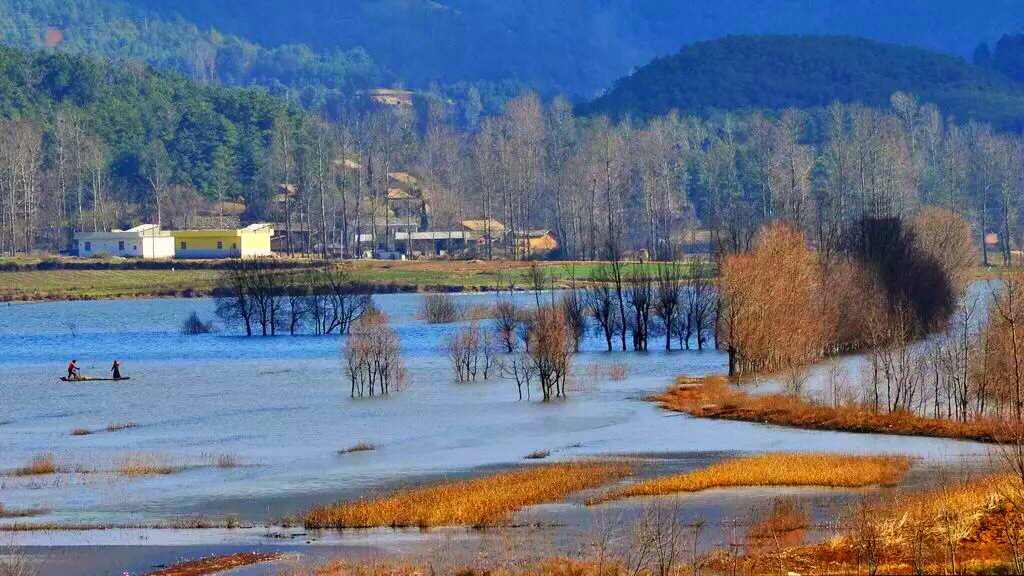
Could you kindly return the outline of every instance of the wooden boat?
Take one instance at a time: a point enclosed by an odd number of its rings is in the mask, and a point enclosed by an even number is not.
[[[130,377],[112,378],[106,378],[84,377],[70,379],[66,377],[61,377],[59,381],[68,382],[86,382],[109,381],[123,381],[130,380]]]

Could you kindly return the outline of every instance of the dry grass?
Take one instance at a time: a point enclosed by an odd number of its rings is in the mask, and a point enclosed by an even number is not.
[[[128,422],[126,423],[110,423],[106,428],[106,432],[114,432],[134,428],[138,425],[132,422]]]
[[[182,469],[177,466],[170,465],[157,456],[149,454],[134,454],[126,457],[117,464],[113,471],[115,474],[128,477],[138,477],[162,475],[170,475],[178,472]]]
[[[655,478],[613,490],[589,500],[590,504],[638,496],[651,496],[685,492],[695,492],[715,488],[765,486],[814,486],[851,488],[875,485],[895,485],[911,466],[910,458],[889,456],[855,456],[824,454],[789,454],[777,453],[731,459],[686,473]]]
[[[71,433],[72,436],[84,436],[93,434],[92,430],[85,428],[74,428]]]
[[[342,455],[359,452],[372,451],[376,450],[376,445],[372,443],[368,442],[360,442],[353,445],[343,449],[338,450],[338,454]]]
[[[3,504],[0,504],[0,519],[8,519],[25,518],[39,515],[45,513],[46,510],[37,508],[29,509],[14,509],[5,507]]]
[[[807,509],[794,499],[790,498],[775,499],[766,507],[756,510],[745,536],[748,548],[752,550],[778,549],[783,546],[791,547],[802,544],[804,539],[804,532],[811,526],[812,518]]]
[[[15,469],[11,474],[15,476],[30,476],[54,474],[62,470],[57,465],[54,455],[50,452],[45,454],[41,454],[33,458],[31,462],[25,466]]]
[[[216,456],[213,460],[214,465],[219,468],[225,469],[234,468],[240,466],[241,462],[240,458],[234,455],[225,453]]]
[[[626,476],[632,471],[628,464],[614,462],[575,462],[529,467],[474,479],[448,482],[422,488],[400,491],[386,497],[316,507],[304,517],[306,528],[424,527],[453,525],[480,526],[493,525],[505,520],[510,514],[526,506],[561,500],[571,493],[599,486]]]
[[[614,364],[609,367],[608,374],[608,378],[613,381],[620,381],[625,380],[628,374],[627,367],[623,364]]]
[[[863,573],[866,550],[870,549],[879,574],[950,573],[950,550],[956,550],[958,573],[1013,573],[1005,568],[1008,555],[1003,516],[1008,509],[1000,494],[1012,480],[1006,477],[988,477],[977,480],[952,483],[928,490],[861,502],[843,513],[836,536],[822,543],[805,546],[791,546],[773,550],[751,550],[741,562],[746,574],[767,574],[769,567],[783,566],[790,572],[846,574]],[[726,571],[733,563],[722,552],[708,568]]]
[[[177,564],[155,571],[148,573],[144,576],[207,576],[221,573],[236,568],[280,560],[284,556],[279,553],[247,552],[223,556],[215,556]]]
[[[730,385],[724,377],[713,376],[704,378],[679,377],[675,386],[662,394],[651,397],[653,401],[659,402],[663,408],[705,418],[762,423],[807,429],[949,438],[995,443],[1005,430],[1005,424],[994,420],[963,422],[925,418],[907,412],[879,413],[856,406],[833,407],[816,404],[798,396],[782,394],[751,395]]]

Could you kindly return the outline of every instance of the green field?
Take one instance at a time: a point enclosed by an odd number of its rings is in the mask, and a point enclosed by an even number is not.
[[[0,272],[0,301],[16,301],[209,295],[217,286],[221,271],[214,269],[80,269],[65,268],[49,270],[24,270]],[[373,261],[342,262],[353,281],[378,287],[380,291],[481,290],[507,289],[510,285],[522,290],[532,287],[531,264],[521,262],[435,261],[393,262]],[[602,264],[588,262],[584,263],[543,263],[539,265],[544,272],[547,286],[565,287],[571,284],[573,278],[580,283],[592,282],[597,278]],[[625,264],[625,273],[630,274],[639,264]]]

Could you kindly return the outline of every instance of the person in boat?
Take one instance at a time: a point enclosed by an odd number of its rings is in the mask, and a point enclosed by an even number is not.
[[[112,376],[113,380],[118,380],[122,378],[120,371],[120,365],[118,361],[114,360],[111,368]]]
[[[81,378],[80,370],[77,364],[77,360],[73,359],[68,366],[68,371],[67,380],[76,380]]]

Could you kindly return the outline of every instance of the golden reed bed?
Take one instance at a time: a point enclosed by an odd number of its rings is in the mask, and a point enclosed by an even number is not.
[[[725,377],[712,376],[703,378],[680,377],[668,391],[650,398],[666,409],[689,414],[697,417],[769,424],[815,430],[824,430],[949,438],[985,442],[995,442],[1006,433],[1006,424],[995,420],[980,420],[965,422],[927,418],[904,412],[885,413],[872,411],[856,406],[834,407],[816,404],[800,397],[783,394],[752,395],[730,385]]]
[[[659,477],[614,489],[588,500],[588,505],[637,496],[652,496],[686,492],[695,492],[715,488],[765,486],[789,486],[862,487],[876,485],[893,485],[899,482],[912,464],[909,458],[897,456],[855,456],[831,454],[790,454],[776,453],[730,459],[704,468],[681,474]]]
[[[571,493],[600,486],[631,474],[631,466],[621,462],[572,462],[529,467],[472,479],[453,481],[415,489],[399,491],[388,496],[316,507],[305,515],[303,522],[307,528],[424,527],[452,525],[477,526],[494,525],[506,519],[513,512],[527,506],[561,500]]]

